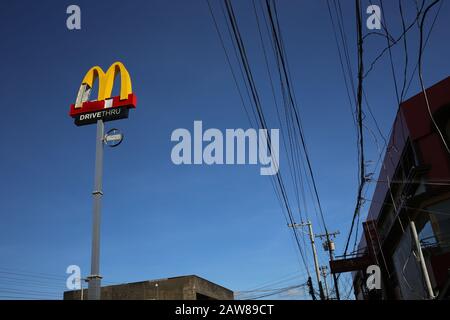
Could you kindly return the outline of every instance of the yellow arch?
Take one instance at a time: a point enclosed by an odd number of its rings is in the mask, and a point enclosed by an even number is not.
[[[82,81],[82,84],[85,84],[89,86],[89,88],[92,88],[95,81],[97,78],[99,81],[98,98],[100,97],[100,93],[104,91],[104,82],[105,74],[103,70],[98,66],[94,66],[88,71]]]
[[[82,84],[85,84],[92,88],[95,81],[98,77],[99,82],[98,97],[97,99],[98,101],[107,99],[111,97],[112,90],[117,73],[120,73],[121,77],[121,81],[120,100],[127,99],[129,94],[132,93],[132,87],[130,75],[124,65],[120,62],[114,62],[108,69],[106,73],[98,66],[94,66],[88,71],[83,79]]]
[[[131,79],[129,74],[127,70],[121,62],[116,62],[110,66],[106,73],[106,76],[102,93],[102,96],[99,96],[99,100],[108,99],[111,95],[113,86],[115,78],[119,72],[121,76],[121,80],[120,99],[122,100],[128,98],[128,95],[132,93],[132,88]]]

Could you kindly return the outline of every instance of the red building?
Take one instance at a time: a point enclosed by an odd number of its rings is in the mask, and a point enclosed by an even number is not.
[[[335,273],[353,272],[354,290],[357,299],[381,298],[386,299],[424,299],[448,297],[450,258],[450,150],[450,77],[426,89],[426,97],[422,92],[401,104],[395,120],[372,200],[367,219],[363,224],[363,236],[360,242],[358,252],[350,256],[330,262],[331,271]],[[367,276],[366,270],[369,265],[379,265],[381,272],[381,289],[369,291],[366,284]],[[420,241],[420,250],[416,244],[415,233]]]

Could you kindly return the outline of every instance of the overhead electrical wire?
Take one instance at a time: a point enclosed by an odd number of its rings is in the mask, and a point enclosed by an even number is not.
[[[430,39],[430,37],[434,28],[442,8],[444,1],[441,1],[429,30],[422,49],[422,52],[424,52],[428,43]],[[406,96],[410,88],[419,64],[418,61],[417,61],[413,71],[411,75],[410,76],[407,87],[405,91],[405,96]]]
[[[425,87],[423,77],[423,69],[422,71],[423,63],[423,56],[424,34],[423,36],[424,30],[424,25],[426,17],[429,11],[434,6],[442,0],[434,0],[425,10],[420,21],[419,30],[420,40],[419,47],[418,70],[419,79],[421,88],[430,118],[435,128],[439,135],[446,150],[450,155],[450,149],[444,136],[441,130],[435,120],[433,115],[431,111],[430,103],[428,97]]]
[[[263,17],[268,33],[272,35],[272,46],[276,59],[276,64],[280,80],[281,91],[285,107],[284,111],[288,145],[283,137],[283,143],[288,155],[290,176],[293,183],[296,196],[298,210],[302,223],[308,216],[307,203],[303,187],[305,182],[311,189],[311,194],[313,201],[313,205],[319,218],[319,225],[328,233],[323,211],[321,204],[309,154],[307,148],[299,114],[296,105],[295,95],[292,88],[292,82],[282,38],[276,8],[276,4],[266,0],[266,12],[263,11]],[[224,1],[228,21],[226,25],[233,39],[233,48],[239,57],[239,67],[242,71],[245,85],[259,127],[267,130],[267,121],[252,72],[246,50],[236,19],[231,1]],[[281,205],[287,221],[292,226],[296,225],[293,211],[288,198],[288,193],[280,169],[272,180],[276,195]],[[268,59],[256,6],[253,1],[253,6],[267,70],[278,119],[282,127],[283,123],[278,106]],[[309,268],[305,258],[305,253],[299,241],[300,237],[296,228],[292,228],[294,238],[306,270],[309,276]],[[207,0],[208,6],[213,19],[216,30],[220,34],[220,30],[209,0]],[[226,52],[223,37],[219,36],[224,51]],[[306,246],[304,234],[302,231],[303,248]],[[300,207],[299,193],[301,195],[303,211]],[[229,56],[227,62],[230,68],[233,69]],[[271,147],[270,137],[267,137],[270,151]],[[235,85],[239,87],[238,82],[234,74]],[[267,25],[266,13],[269,20],[269,29]],[[303,154],[305,162],[299,161]],[[301,177],[305,174],[305,180]]]
[[[297,131],[299,135],[306,161],[308,170],[313,187],[314,193],[319,210],[321,221],[326,233],[328,232],[320,199],[318,193],[317,185],[315,179],[310,158],[308,152],[302,126],[295,102],[289,75],[287,68],[287,58],[285,57],[281,35],[279,35],[279,25],[275,26],[274,18],[276,8],[275,4],[273,5],[274,9],[272,10],[269,0],[266,0],[266,5],[275,45],[281,65],[288,96],[293,113]]]
[[[286,144],[286,140],[284,136],[284,130],[281,130],[282,138],[285,150],[290,156],[288,159],[289,170],[294,187],[297,203],[297,207],[300,215],[301,223],[308,219],[308,212],[301,209],[300,200],[300,195],[302,196],[302,200],[306,207],[304,196],[304,191],[302,187],[301,178],[299,179],[298,160],[294,153],[293,146],[292,136],[290,131],[290,127],[288,124],[287,126],[289,141],[289,150]],[[280,113],[275,92],[275,89],[268,59],[268,55],[266,51],[263,37],[257,10],[255,0],[252,0],[253,8],[255,16],[263,54],[266,67],[268,74],[270,85],[275,107],[278,121],[282,129],[283,124]],[[303,211],[306,216],[303,218]],[[300,194],[300,189],[303,191]]]
[[[246,52],[245,46],[242,39],[232,5],[230,1],[225,1],[226,8],[230,25],[234,36],[234,43],[237,47],[248,85],[254,105],[256,113],[258,117],[259,127],[263,129],[267,130],[267,124],[262,107],[258,92],[250,66]],[[288,219],[293,226],[295,223],[292,210],[290,206],[284,182],[280,171],[279,167],[274,179],[278,188],[285,208],[288,215]],[[298,232],[295,228],[292,228],[295,240],[304,264],[306,270],[309,275],[309,268],[304,256],[303,248],[300,243]],[[269,151],[271,152],[271,141],[269,136],[267,136],[268,146]]]
[[[414,211],[431,214],[446,216],[450,216],[450,213],[448,212],[439,211],[435,210],[412,207],[404,205],[403,208]],[[387,205],[392,206],[394,205],[390,202],[382,201],[377,201],[369,199],[363,199],[366,201],[372,202],[380,204],[384,204]]]
[[[285,48],[283,44],[283,40],[277,12],[276,2],[274,1],[266,0],[266,7],[274,41],[279,63],[278,66],[280,70],[279,73],[284,75],[281,81],[282,88],[283,86],[283,81],[286,86],[286,94],[282,97],[287,97],[294,120],[296,131],[300,141],[305,161],[306,159],[308,181],[312,184],[313,193],[312,194],[315,198],[313,203],[316,204],[319,214],[319,221],[321,224],[325,233],[327,243],[330,243],[330,238],[324,215],[312,166],[302,126],[297,103],[291,82],[292,82],[289,70],[289,63],[287,59]],[[339,295],[338,284],[336,276],[333,273],[334,284],[336,288],[337,297],[339,300]],[[332,252],[328,250],[331,261],[333,259]]]
[[[381,50],[381,51],[369,65],[369,67],[365,74],[364,73],[364,78],[366,78],[373,69],[375,65],[384,55],[389,49],[396,45],[399,41],[403,39],[403,38],[412,28],[420,18],[420,16],[423,10],[423,7],[424,3],[423,3],[421,8],[420,9],[417,13],[415,18],[406,28],[402,33],[400,36],[395,39],[391,40],[391,43],[387,46]]]
[[[363,47],[362,24],[360,0],[355,0],[357,34],[358,60],[358,74],[357,97],[357,120],[359,132],[359,137],[358,135],[360,153],[359,162],[359,184],[357,194],[357,203],[355,207],[350,228],[349,235],[348,235],[344,251],[344,257],[346,256],[352,232],[355,224],[355,220],[359,214],[362,203],[361,198],[365,182],[365,169],[364,146],[364,140],[362,118],[362,103],[363,81],[364,66],[363,55]]]
[[[264,298],[270,297],[301,288],[305,288],[308,284],[304,283],[299,285],[294,285],[282,288],[278,288],[269,290],[267,292],[258,294],[252,296],[252,295],[239,299],[242,300],[256,300]]]
[[[389,34],[386,25],[385,32],[385,36],[388,42],[388,46],[383,50],[381,55],[379,55],[371,65],[369,72],[371,71],[376,61],[384,54],[385,50],[389,50],[391,69],[393,76],[398,105],[399,108],[408,90],[415,72],[418,66],[421,67],[421,59],[424,47],[425,47],[440,11],[442,4],[442,2],[436,14],[424,45],[422,45],[423,41],[423,25],[426,15],[433,6],[437,4],[440,0],[436,0],[423,11],[425,1],[422,2],[421,8],[418,7],[416,17],[412,24],[407,28],[403,16],[403,9],[401,4],[401,0],[399,0],[399,7],[402,24],[403,33],[398,39],[391,44],[390,42],[392,38]],[[414,23],[418,23],[420,30],[420,43],[419,60],[411,76],[411,80],[409,82],[407,87],[406,84],[408,61],[407,43],[406,36],[407,33],[411,28]],[[404,42],[405,58],[404,77],[400,95],[397,87],[397,83],[392,58],[391,47],[399,41],[398,40],[403,37]],[[419,71],[419,78],[429,114],[447,150],[450,152],[443,136],[435,122],[429,106],[426,92]],[[381,252],[387,271],[388,271],[383,251],[378,233],[376,233],[377,239],[380,246]],[[385,147],[387,148],[386,141],[380,131],[380,134],[385,142]],[[385,204],[395,206],[394,202]],[[389,191],[391,182],[389,180],[388,182]],[[376,120],[371,113],[372,116],[376,124]],[[403,203],[401,207],[406,208]],[[380,0],[382,7],[383,3],[382,0]],[[389,157],[389,150],[386,150]],[[348,241],[351,235],[351,230],[348,239]],[[367,98],[365,96],[368,107]],[[398,223],[401,223],[400,218]],[[364,77],[369,73],[367,72]],[[363,198],[364,201],[368,200]],[[356,242],[356,236],[355,238],[355,244]]]

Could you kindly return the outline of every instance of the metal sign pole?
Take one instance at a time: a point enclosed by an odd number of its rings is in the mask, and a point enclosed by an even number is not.
[[[91,275],[87,276],[89,280],[88,285],[88,300],[99,300],[101,295],[101,278],[99,269],[100,247],[100,233],[101,211],[101,198],[103,194],[102,189],[103,161],[104,133],[104,125],[103,120],[97,120],[96,146],[95,175],[93,198],[93,216],[92,239],[91,268]]]
[[[97,123],[96,142],[95,175],[93,195],[92,241],[91,264],[91,270],[90,274],[87,278],[88,282],[88,300],[99,300],[101,296],[100,249],[101,199],[103,195],[102,188],[103,162],[103,149],[105,144],[111,147],[116,147],[123,141],[123,134],[117,129],[111,129],[105,136],[104,129],[104,121],[110,121],[128,118],[129,109],[136,108],[137,99],[132,90],[131,79],[129,74],[124,65],[120,62],[115,62],[105,72],[98,66],[94,66],[85,74],[78,92],[75,104],[70,104],[70,116],[75,119],[75,125],[80,126]],[[120,95],[113,97],[111,96],[115,78],[120,72]],[[99,88],[105,88],[105,90],[98,90],[97,100],[88,100],[92,89],[97,79]]]

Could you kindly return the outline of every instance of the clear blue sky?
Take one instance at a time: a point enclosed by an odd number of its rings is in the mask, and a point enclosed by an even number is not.
[[[89,274],[90,258],[95,126],[76,127],[68,114],[84,74],[93,64],[106,68],[115,61],[122,61],[130,72],[139,104],[127,120],[108,123],[106,128],[119,127],[125,134],[125,141],[116,149],[105,149],[104,193],[101,247],[101,272],[106,282],[128,282],[190,274],[195,274],[235,290],[244,290],[294,274],[300,276],[289,283],[302,283],[305,272],[299,262],[295,247],[268,177],[259,176],[259,166],[177,166],[171,163],[171,132],[179,127],[192,130],[193,120],[202,120],[205,128],[249,128],[248,124],[205,1],[9,1],[0,3],[0,15],[2,76],[0,82],[1,104],[0,268],[45,273],[64,277],[67,265],[78,264],[84,276]],[[357,157],[354,131],[325,0],[297,1],[279,0],[277,4],[291,71],[320,195],[329,229],[342,231],[337,243],[337,254],[341,253],[355,203],[357,183]],[[274,109],[256,27],[251,1],[233,1],[234,7],[265,107],[270,117]],[[449,22],[450,6],[444,3],[424,56],[424,78],[428,86],[448,76],[450,68]],[[374,113],[385,135],[389,132],[396,110],[392,76],[386,55],[367,79],[365,86]],[[353,67],[356,75],[354,6],[352,1],[342,1]],[[66,27],[66,6],[76,3],[82,8],[82,30],[70,32]],[[392,34],[401,34],[397,2],[385,1],[385,16]],[[366,44],[366,64],[387,44],[384,38],[373,36]],[[410,32],[410,73],[417,60],[417,30]],[[401,44],[393,50],[398,75],[402,80],[403,56]],[[377,151],[373,139],[367,134],[367,157],[376,161]],[[414,12],[414,1],[404,1],[410,22]],[[414,80],[407,97],[418,92],[418,81]],[[221,19],[219,3],[212,0],[217,16]],[[282,157],[280,167],[285,171],[286,159]],[[323,264],[327,258],[319,247]],[[432,10],[429,24],[436,13]],[[362,1],[365,9],[370,1]]]

